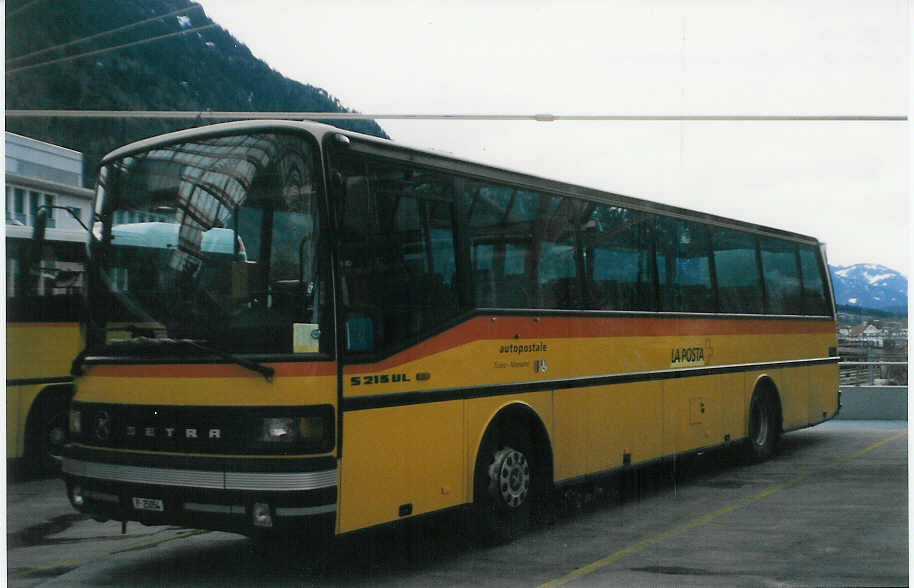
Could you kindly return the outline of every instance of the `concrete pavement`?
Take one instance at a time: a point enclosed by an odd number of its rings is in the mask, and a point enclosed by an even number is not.
[[[906,585],[908,581],[907,423],[899,421],[835,421],[786,435],[775,459],[749,466],[736,463],[728,453],[713,453],[669,467],[650,468],[566,492],[556,504],[557,518],[540,524],[510,544],[492,547],[474,545],[461,533],[462,513],[455,513],[340,539],[327,546],[273,545],[265,550],[242,536],[130,524],[124,536],[118,522],[101,524],[85,519],[69,508],[60,480],[44,480],[15,483],[8,488],[8,581],[11,586],[57,585],[218,586],[228,585],[371,586],[705,586]]]

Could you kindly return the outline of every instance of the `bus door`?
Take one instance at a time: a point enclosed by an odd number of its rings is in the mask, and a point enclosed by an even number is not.
[[[460,504],[465,500],[462,481],[464,476],[463,400],[439,396],[435,391],[452,386],[448,372],[455,364],[446,360],[449,350],[438,342],[447,339],[446,328],[454,322],[460,310],[456,273],[453,187],[442,174],[406,165],[347,154],[340,163],[344,185],[340,199],[339,254],[343,360],[343,438],[341,466],[340,532]],[[364,496],[364,488],[373,488],[370,500]]]

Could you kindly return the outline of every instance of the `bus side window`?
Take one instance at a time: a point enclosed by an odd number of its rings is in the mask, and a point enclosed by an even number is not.
[[[585,217],[581,232],[586,285],[588,289],[590,307],[599,310],[637,311],[656,310],[656,294],[654,289],[653,264],[651,257],[651,225],[655,217],[647,214],[609,205],[592,205],[592,211]]]
[[[582,297],[578,283],[576,227],[577,223],[577,207],[572,199],[551,196],[552,203],[544,208],[552,209],[542,217],[542,232],[539,240],[538,280],[539,292],[538,308],[567,309],[581,308]]]
[[[804,307],[805,314],[814,315],[830,315],[831,311],[826,291],[826,284],[823,274],[823,265],[816,249],[810,245],[799,245],[799,251],[802,280]]]
[[[760,270],[757,259],[755,238],[752,234],[716,227],[712,231],[712,239],[720,309],[721,313],[758,314],[763,313],[763,303]]]
[[[707,229],[704,225],[661,216],[656,224],[658,282],[660,289],[661,310],[672,312],[715,312],[715,296],[711,279]]]
[[[470,247],[470,261],[473,280],[474,305],[478,307],[531,308],[537,303],[535,240],[535,224],[540,213],[541,201],[540,194],[493,184],[467,182],[461,195]]]
[[[797,253],[797,247],[795,243],[766,237],[759,237],[764,282],[767,300],[766,309],[768,314],[798,315],[803,313],[802,302],[802,289],[800,281]]]

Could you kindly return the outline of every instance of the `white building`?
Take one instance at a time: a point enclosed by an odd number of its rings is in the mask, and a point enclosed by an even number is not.
[[[93,191],[82,186],[83,153],[11,133],[5,132],[6,197],[5,202],[6,277],[7,297],[14,296],[20,281],[21,259],[23,248],[32,236],[36,215],[42,206],[48,206],[48,222],[45,237],[48,259],[41,262],[42,276],[38,288],[40,294],[52,293],[48,285],[60,271],[81,272],[83,255],[79,252],[87,240],[86,227],[92,223],[91,207]],[[70,287],[81,288],[81,277]],[[63,208],[73,210],[72,214]]]
[[[12,133],[5,132],[6,193],[5,207],[6,213],[7,237],[19,232],[10,228],[16,226],[32,227],[38,209],[42,205],[72,208],[84,224],[88,225],[91,219],[90,212],[93,192],[83,187],[83,158],[82,153]],[[81,231],[84,237],[85,231],[78,221],[67,212],[58,208],[49,208],[48,230]],[[56,236],[49,233],[48,238],[53,240]]]

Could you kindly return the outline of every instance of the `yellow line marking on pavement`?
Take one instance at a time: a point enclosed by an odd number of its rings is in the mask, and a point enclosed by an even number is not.
[[[556,588],[594,572],[630,555],[637,553],[651,546],[731,512],[759,501],[775,493],[798,484],[814,473],[830,468],[868,453],[888,443],[906,436],[908,431],[903,431],[830,463],[817,471],[798,474],[787,482],[771,487],[751,496],[742,499],[716,510],[671,528],[661,533],[637,542],[596,561],[575,570],[564,576],[543,584],[537,588]]]
[[[110,551],[100,554],[55,563],[51,565],[38,568],[33,568],[25,570],[9,575],[8,578],[23,578],[36,575],[48,575],[56,569],[62,569],[65,571],[108,556],[131,551],[136,551],[156,546],[164,543],[197,535],[208,533],[210,531],[200,530],[189,530],[177,534],[173,536],[137,544]]]

